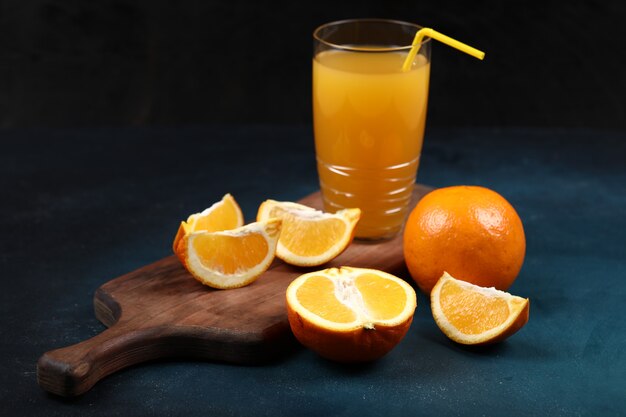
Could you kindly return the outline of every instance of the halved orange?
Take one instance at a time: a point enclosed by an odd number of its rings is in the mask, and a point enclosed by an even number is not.
[[[295,336],[302,344],[328,359],[343,362],[358,362],[369,361],[382,357],[400,342],[410,327],[417,304],[416,295],[412,287],[400,278],[378,270],[347,267],[327,269],[302,275],[294,280],[289,286],[286,293],[286,302],[290,326]]]
[[[184,235],[181,239],[176,249],[176,254],[189,272],[200,282],[211,287],[220,289],[237,288],[250,284],[268,269],[274,258],[281,227],[281,219],[270,219],[266,221],[252,223],[235,229],[215,232],[202,231]]]
[[[455,279],[445,271],[431,292],[431,308],[434,319],[439,327],[447,337],[456,342],[468,345],[481,345],[494,343],[505,339],[515,333],[527,323],[529,316],[529,300],[492,288],[481,287],[467,282]]]
[[[187,220],[181,222],[173,243],[173,251],[177,252],[177,247],[182,237],[191,233],[199,231],[205,231],[212,232],[233,229],[243,226],[244,220],[241,209],[231,194],[225,194],[221,201],[215,203],[204,211],[190,215]]]
[[[301,204],[290,202],[280,202],[273,200],[267,200],[260,205],[257,215],[257,220],[264,220],[270,218],[280,218],[284,221],[277,249],[277,257],[290,264],[300,266],[316,266],[321,265],[333,259],[343,252],[353,240],[355,227],[360,217],[361,211],[357,208],[345,209],[333,214],[323,212]]]

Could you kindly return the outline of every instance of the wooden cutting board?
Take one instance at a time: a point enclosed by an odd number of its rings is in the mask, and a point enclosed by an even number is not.
[[[37,367],[38,384],[47,391],[64,396],[74,396],[84,393],[102,378],[118,370],[144,361],[174,357],[224,361],[242,364],[256,364],[279,358],[296,345],[290,330],[285,308],[285,291],[290,282],[299,275],[312,270],[335,266],[350,266],[380,269],[408,279],[402,254],[402,237],[400,233],[394,239],[378,242],[354,241],[344,253],[326,265],[312,269],[294,267],[277,260],[255,283],[242,288],[230,290],[214,290],[199,283],[183,268],[175,256],[171,256],[109,281],[96,290],[94,297],[95,316],[109,328],[93,338],[71,346],[50,351],[40,357]],[[319,192],[302,199],[300,203],[319,208],[323,205]],[[414,205],[430,188],[418,185],[414,192]]]

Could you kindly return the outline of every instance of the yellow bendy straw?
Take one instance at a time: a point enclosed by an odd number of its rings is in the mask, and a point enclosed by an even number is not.
[[[485,57],[485,53],[464,43],[458,41],[432,29],[433,28],[421,28],[416,34],[412,44],[412,47],[407,56],[403,64],[402,70],[405,72],[409,70],[413,61],[421,46],[422,39],[425,37],[429,37],[448,45],[477,58],[481,60]]]

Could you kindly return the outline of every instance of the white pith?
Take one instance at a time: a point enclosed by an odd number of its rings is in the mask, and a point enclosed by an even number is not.
[[[342,275],[335,277],[334,281],[335,289],[335,296],[340,302],[353,311],[357,317],[357,321],[360,321],[364,323],[363,327],[368,328],[374,328],[373,320],[368,309],[365,305],[361,294],[355,284],[355,276],[351,274],[349,275]]]
[[[337,242],[323,253],[317,256],[303,256],[295,253],[290,250],[279,240],[277,250],[277,256],[284,260],[297,260],[299,266],[313,266],[320,265],[334,258],[345,248],[346,242],[349,238],[355,222],[352,218],[342,215],[346,210],[342,210],[334,214],[321,211],[301,204],[290,202],[280,202],[273,200],[267,200],[263,206],[263,210],[259,213],[258,220],[269,218],[271,212],[274,207],[279,207],[290,214],[305,221],[318,221],[324,219],[337,219],[343,222],[346,226],[345,233]]]
[[[281,223],[275,219],[271,219],[266,221],[252,223],[236,229],[217,232],[194,232],[188,236],[187,249],[187,257],[188,267],[196,276],[209,285],[213,283],[225,288],[240,286],[264,272],[272,262],[274,258],[279,234],[276,230],[277,224]],[[206,234],[239,237],[254,234],[259,234],[263,236],[268,244],[268,250],[266,255],[262,261],[254,267],[250,269],[238,270],[232,274],[227,274],[218,270],[207,268],[202,262],[193,247],[193,242],[198,236]]]
[[[311,276],[322,276],[331,280],[335,286],[335,298],[354,312],[356,316],[355,321],[348,323],[338,323],[327,320],[313,313],[302,306],[297,302],[291,304],[295,311],[305,319],[321,327],[330,327],[339,331],[349,331],[361,328],[374,329],[378,326],[393,326],[405,321],[413,315],[417,302],[414,291],[411,286],[399,278],[381,271],[362,268],[343,267],[339,268],[331,268],[320,271],[305,274],[294,280],[287,290],[287,299],[297,300],[296,293],[299,287]],[[404,289],[407,297],[404,309],[398,316],[389,320],[381,320],[373,319],[366,307],[362,297],[355,284],[355,280],[359,275],[371,273],[396,282]]]
[[[469,344],[487,341],[499,335],[517,319],[523,310],[523,306],[527,300],[521,297],[515,296],[504,291],[498,290],[493,287],[481,287],[455,278],[445,272],[433,289],[431,296],[431,306],[434,318],[437,324],[443,331],[444,327],[448,336],[451,339],[461,343]],[[476,334],[467,334],[460,331],[453,325],[448,320],[440,305],[440,290],[447,281],[453,281],[458,285],[492,298],[499,298],[506,301],[510,312],[509,316],[504,322],[497,326],[482,333]]]

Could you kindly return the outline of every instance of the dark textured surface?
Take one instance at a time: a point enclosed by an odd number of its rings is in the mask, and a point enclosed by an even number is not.
[[[430,105],[430,126],[549,126],[626,128],[626,78],[623,42],[626,37],[626,4],[623,0],[545,1],[449,0],[427,1],[399,0],[318,0],[314,1],[192,0],[181,1],[163,0],[1,0],[0,5],[0,127],[196,124],[201,123],[310,123],[312,31],[319,25],[333,20],[366,17],[402,19],[431,27],[487,52],[483,63],[441,44],[434,45]]]
[[[405,340],[385,358],[368,366],[349,367],[333,364],[302,348],[270,365],[249,367],[209,362],[169,361],[136,366],[107,377],[82,397],[67,401],[47,394],[36,384],[35,365],[42,352],[81,341],[104,330],[91,311],[93,291],[105,281],[168,255],[178,220],[231,192],[241,204],[246,218],[252,218],[264,198],[295,200],[317,189],[310,127],[263,127],[164,128],[0,131],[0,262],[2,286],[0,293],[0,402],[3,415],[100,415],[104,416],[161,415],[494,415],[609,416],[626,414],[626,316],[623,311],[626,269],[626,133],[614,131],[510,129],[428,130],[418,181],[430,185],[481,184],[501,192],[517,209],[525,225],[528,247],[525,265],[511,292],[531,299],[530,320],[526,327],[503,344],[484,349],[466,349],[446,340],[432,319],[427,298],[419,293],[415,320]]]

